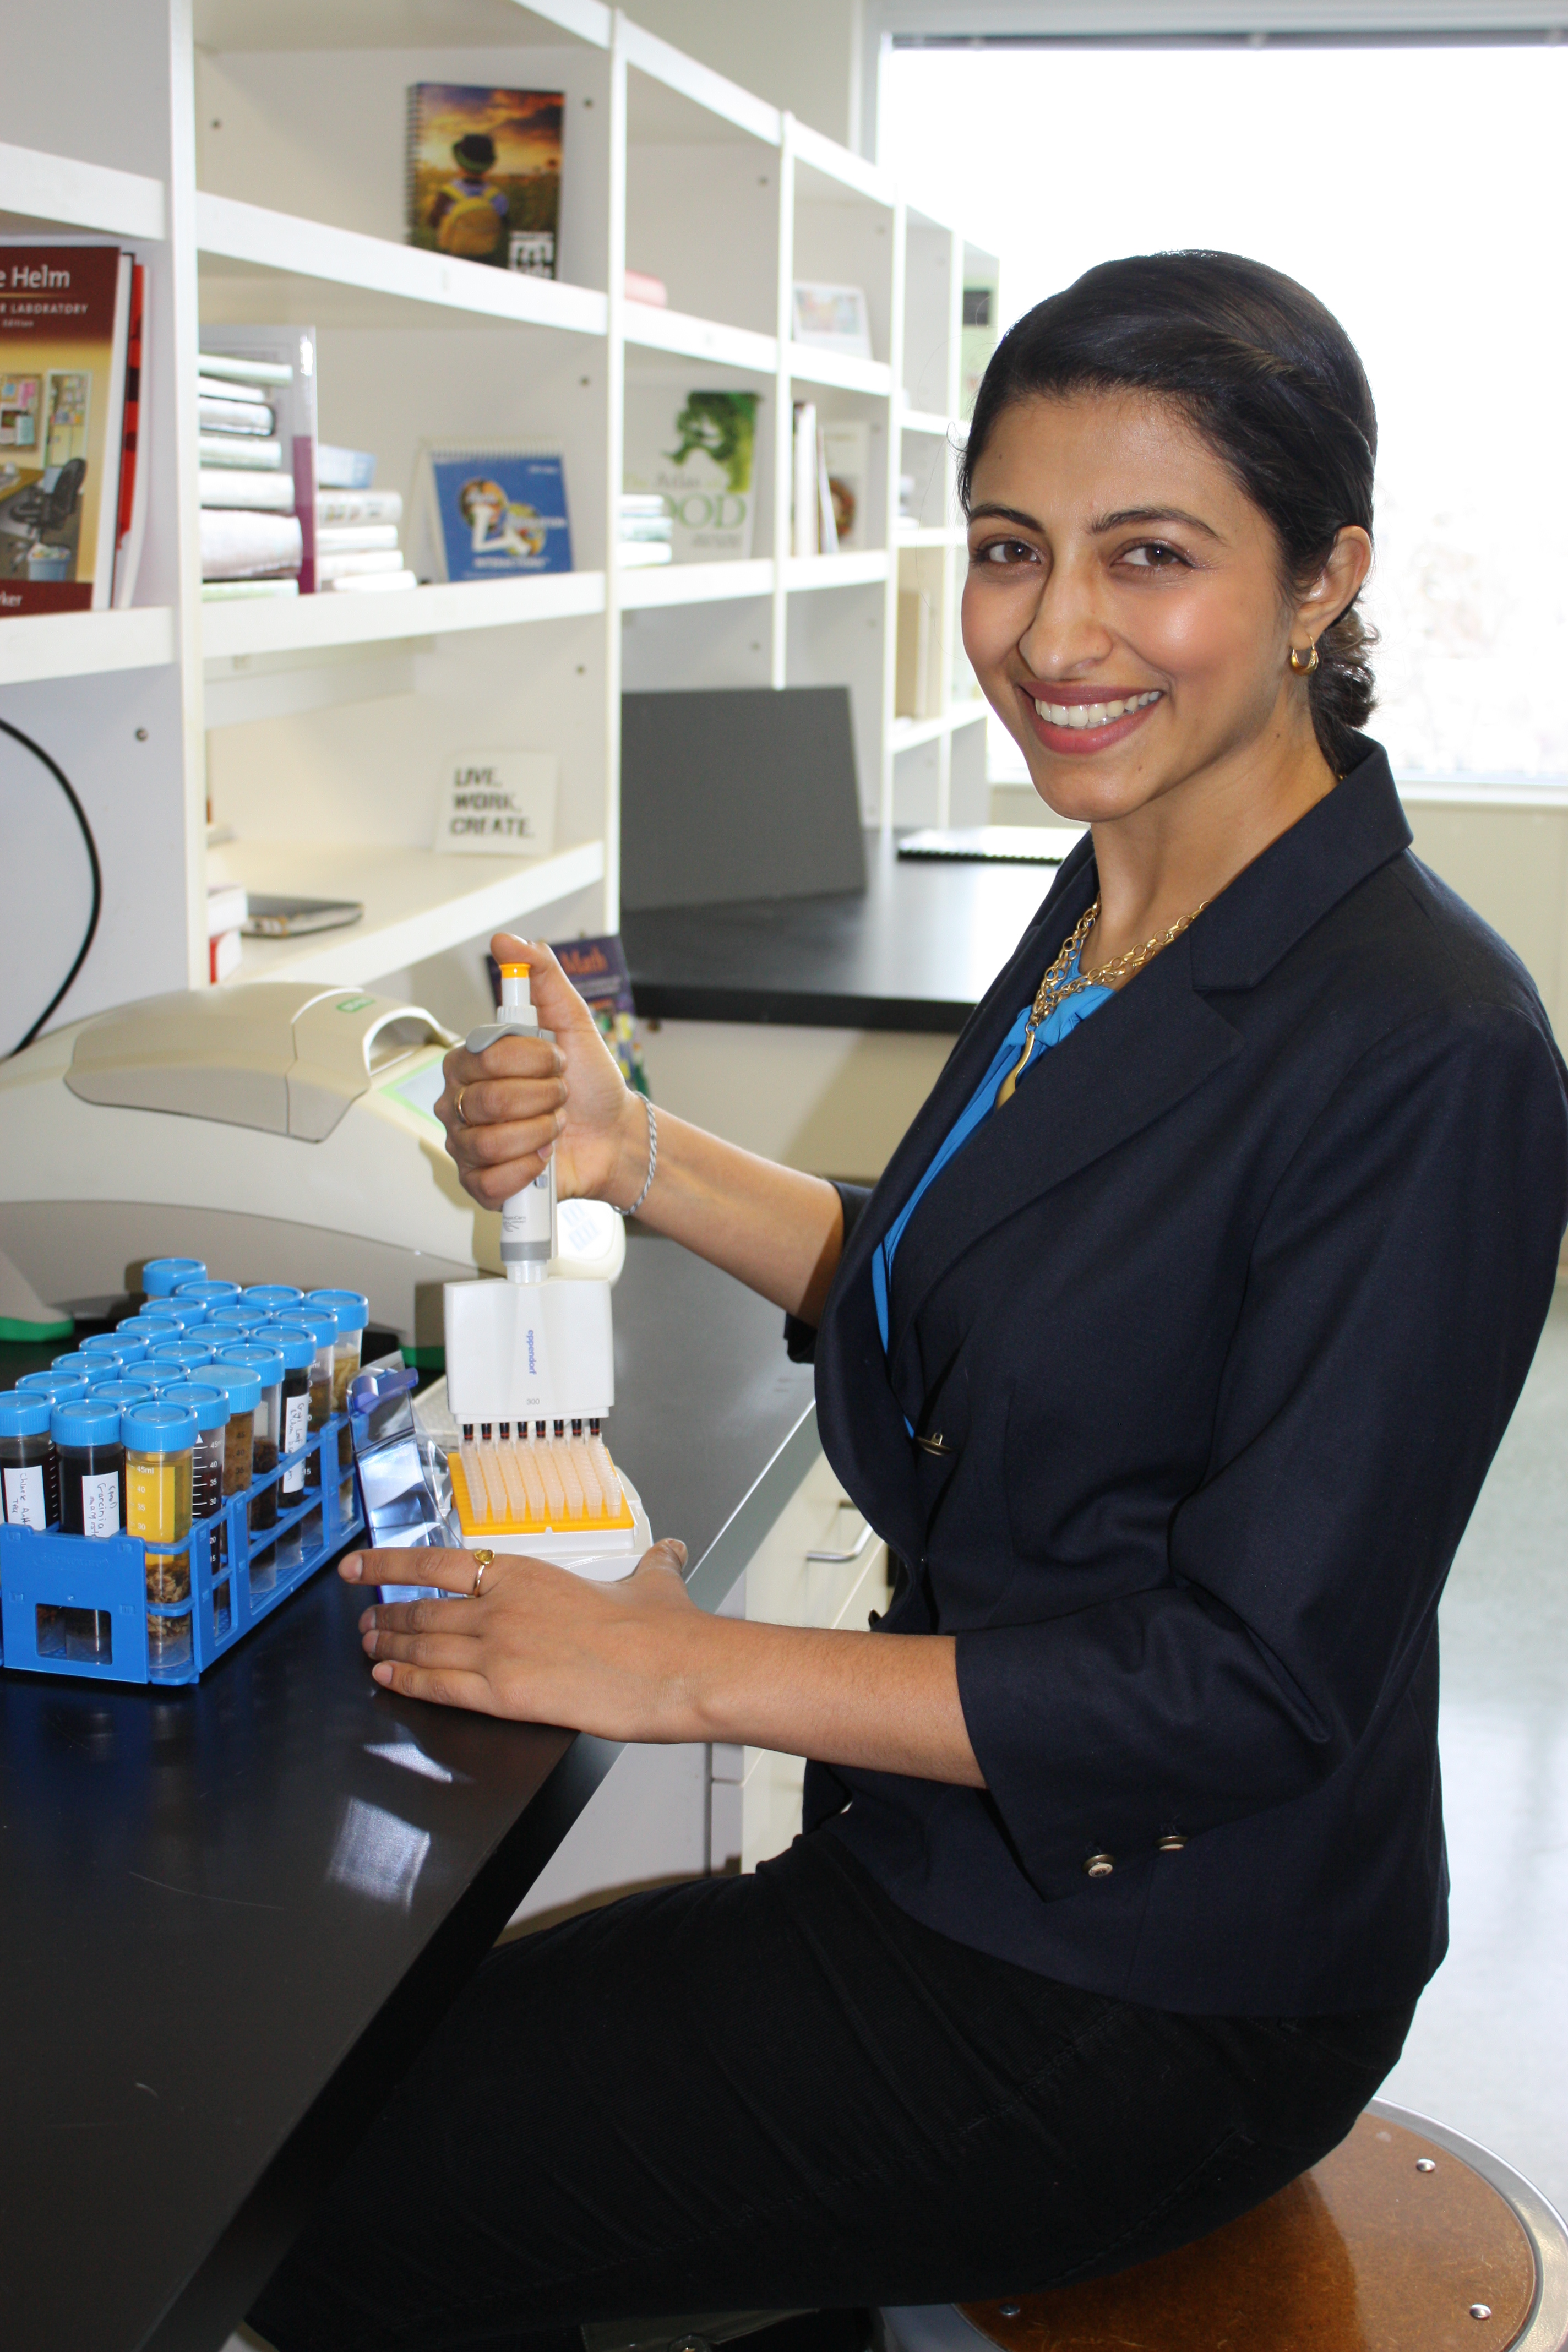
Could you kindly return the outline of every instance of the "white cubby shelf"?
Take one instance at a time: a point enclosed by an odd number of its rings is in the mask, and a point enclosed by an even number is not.
[[[68,695],[70,727],[104,744],[104,791],[121,793],[132,674],[167,673],[170,724],[133,729],[147,871],[107,876],[111,897],[133,887],[134,922],[110,915],[62,1018],[162,986],[205,984],[208,882],[358,898],[367,911],[353,928],[287,941],[246,940],[238,976],[372,981],[478,939],[492,925],[595,893],[605,929],[619,922],[620,696],[645,687],[844,685],[850,693],[867,822],[926,822],[984,814],[984,769],[956,627],[963,546],[949,453],[963,441],[961,326],[965,277],[995,267],[952,224],[910,207],[889,175],[596,0],[440,0],[379,9],[363,0],[195,0],[193,12],[131,0],[106,29],[100,0],[57,0],[50,43],[74,60],[70,106],[58,103],[47,58],[18,53],[1,87],[0,193],[8,234],[118,236],[151,262],[146,401],[153,499],[138,608],[0,621],[0,689]],[[242,322],[315,327],[321,439],[375,450],[381,485],[409,492],[422,440],[528,441],[562,450],[577,570],[505,583],[424,584],[407,593],[203,601],[199,573],[195,371],[203,333]],[[568,122],[558,278],[537,279],[409,247],[402,221],[405,93],[420,79],[561,89]],[[652,383],[672,394],[719,383],[760,394],[752,551],[747,561],[639,567],[616,561],[614,523],[629,388]],[[561,764],[556,836],[576,845],[531,864],[442,857],[427,850],[442,761],[468,746],[553,751]],[[805,400],[825,422],[864,425],[870,453],[855,546],[834,555],[790,551],[791,410]],[[869,357],[795,342],[791,288],[802,278],[863,286],[871,326]],[[923,716],[900,716],[900,598],[928,606]],[[665,280],[668,307],[624,294],[627,268]],[[914,474],[914,522],[900,520],[900,477]],[[405,506],[404,547],[419,555],[418,520]],[[208,817],[234,838],[208,855]]]
[[[296,888],[302,861],[308,863],[315,895],[359,899],[366,910],[358,924],[282,940],[246,938],[239,967],[227,982],[279,979],[363,985],[501,927],[603,881],[603,844],[595,841],[532,861],[447,856],[412,848],[310,842],[285,843],[234,842],[215,854],[228,878],[259,893]]]

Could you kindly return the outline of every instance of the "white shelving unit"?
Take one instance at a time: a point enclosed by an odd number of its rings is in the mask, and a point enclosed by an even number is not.
[[[58,0],[47,57],[17,56],[0,86],[0,231],[16,237],[105,233],[132,244],[150,267],[153,512],[136,610],[0,622],[0,709],[70,772],[104,850],[105,911],[97,945],[58,1019],[205,977],[208,878],[362,898],[362,924],[300,941],[247,943],[241,978],[286,973],[363,984],[592,890],[607,928],[619,918],[619,697],[626,687],[847,683],[868,822],[984,814],[983,729],[956,636],[960,558],[948,448],[957,436],[961,289],[978,257],[954,226],[910,208],[883,173],[594,0]],[[530,436],[563,449],[577,572],[517,583],[424,586],[408,594],[202,604],[197,556],[195,364],[200,328],[257,321],[316,327],[321,437],[377,450],[381,482],[407,489],[417,443],[431,435]],[[560,279],[545,282],[412,248],[403,242],[404,115],[408,84],[437,79],[562,89],[566,103]],[[756,551],[749,562],[622,570],[611,544],[629,381],[679,394],[712,383],[760,394]],[[555,856],[530,864],[438,856],[430,849],[438,774],[455,750],[503,743],[556,751],[562,765]],[[865,548],[827,558],[788,554],[791,405],[867,424],[873,459]],[[21,1033],[74,921],[68,877],[0,946],[0,1024]],[[875,356],[847,359],[792,342],[790,286],[800,277],[865,286]],[[928,597],[934,633],[926,709],[895,715],[900,589]],[[41,802],[0,806],[23,856],[36,815],[40,857],[60,838]],[[625,299],[627,266],[665,279],[669,309]],[[915,478],[918,520],[900,520],[900,477]],[[235,838],[207,857],[208,811]]]

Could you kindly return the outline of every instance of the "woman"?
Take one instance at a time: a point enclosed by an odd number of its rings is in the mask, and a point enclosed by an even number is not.
[[[1438,1592],[1540,1335],[1568,1207],[1564,1073],[1527,975],[1471,913],[1415,861],[1384,754],[1356,731],[1373,700],[1357,597],[1370,568],[1374,415],[1360,362],[1332,317],[1291,280],[1238,257],[1192,253],[1110,263],[1037,308],[1002,341],[979,396],[960,479],[970,524],[965,648],[1050,808],[1089,825],[871,1195],[763,1163],[670,1118],[646,1121],[546,950],[523,948],[556,1048],[517,1041],[449,1057],[441,1115],[468,1191],[494,1205],[555,1156],[560,1189],[620,1203],[785,1307],[795,1351],[814,1346],[823,1443],[847,1489],[906,1566],[901,1593],[879,1632],[816,1633],[707,1617],[688,1604],[669,1543],[617,1588],[498,1559],[479,1597],[365,1612],[374,1678],[395,1691],[633,1739],[743,1741],[809,1756],[806,1835],[755,1875],[638,1898],[494,1955],[405,2083],[256,2315],[281,2349],[501,2345],[584,2320],[737,2306],[812,2310],[1002,2295],[1132,2263],[1245,2210],[1334,2146],[1398,2054],[1417,1995],[1444,1952],[1446,1885],[1435,1747]]]

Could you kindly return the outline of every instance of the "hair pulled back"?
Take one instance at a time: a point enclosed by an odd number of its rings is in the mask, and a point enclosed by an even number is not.
[[[1022,399],[1105,388],[1158,394],[1177,403],[1272,526],[1279,547],[1284,586],[1300,594],[1321,571],[1341,527],[1372,528],[1376,419],[1370,386],[1351,339],[1327,308],[1292,278],[1253,260],[1220,252],[1180,251],[1123,258],[1099,265],[1026,314],[1002,339],[983,379],[959,469],[959,494],[967,511],[975,467],[1003,412]],[[1353,737],[1374,708],[1374,679],[1368,657],[1376,635],[1354,610],[1354,601],[1317,640],[1320,662],[1308,688],[1317,739],[1336,775],[1359,756]]]

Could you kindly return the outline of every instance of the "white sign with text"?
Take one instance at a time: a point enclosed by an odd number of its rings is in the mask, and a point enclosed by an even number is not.
[[[543,856],[552,851],[559,761],[556,754],[509,750],[456,752],[447,765],[440,790],[435,840],[436,850],[453,854]]]

